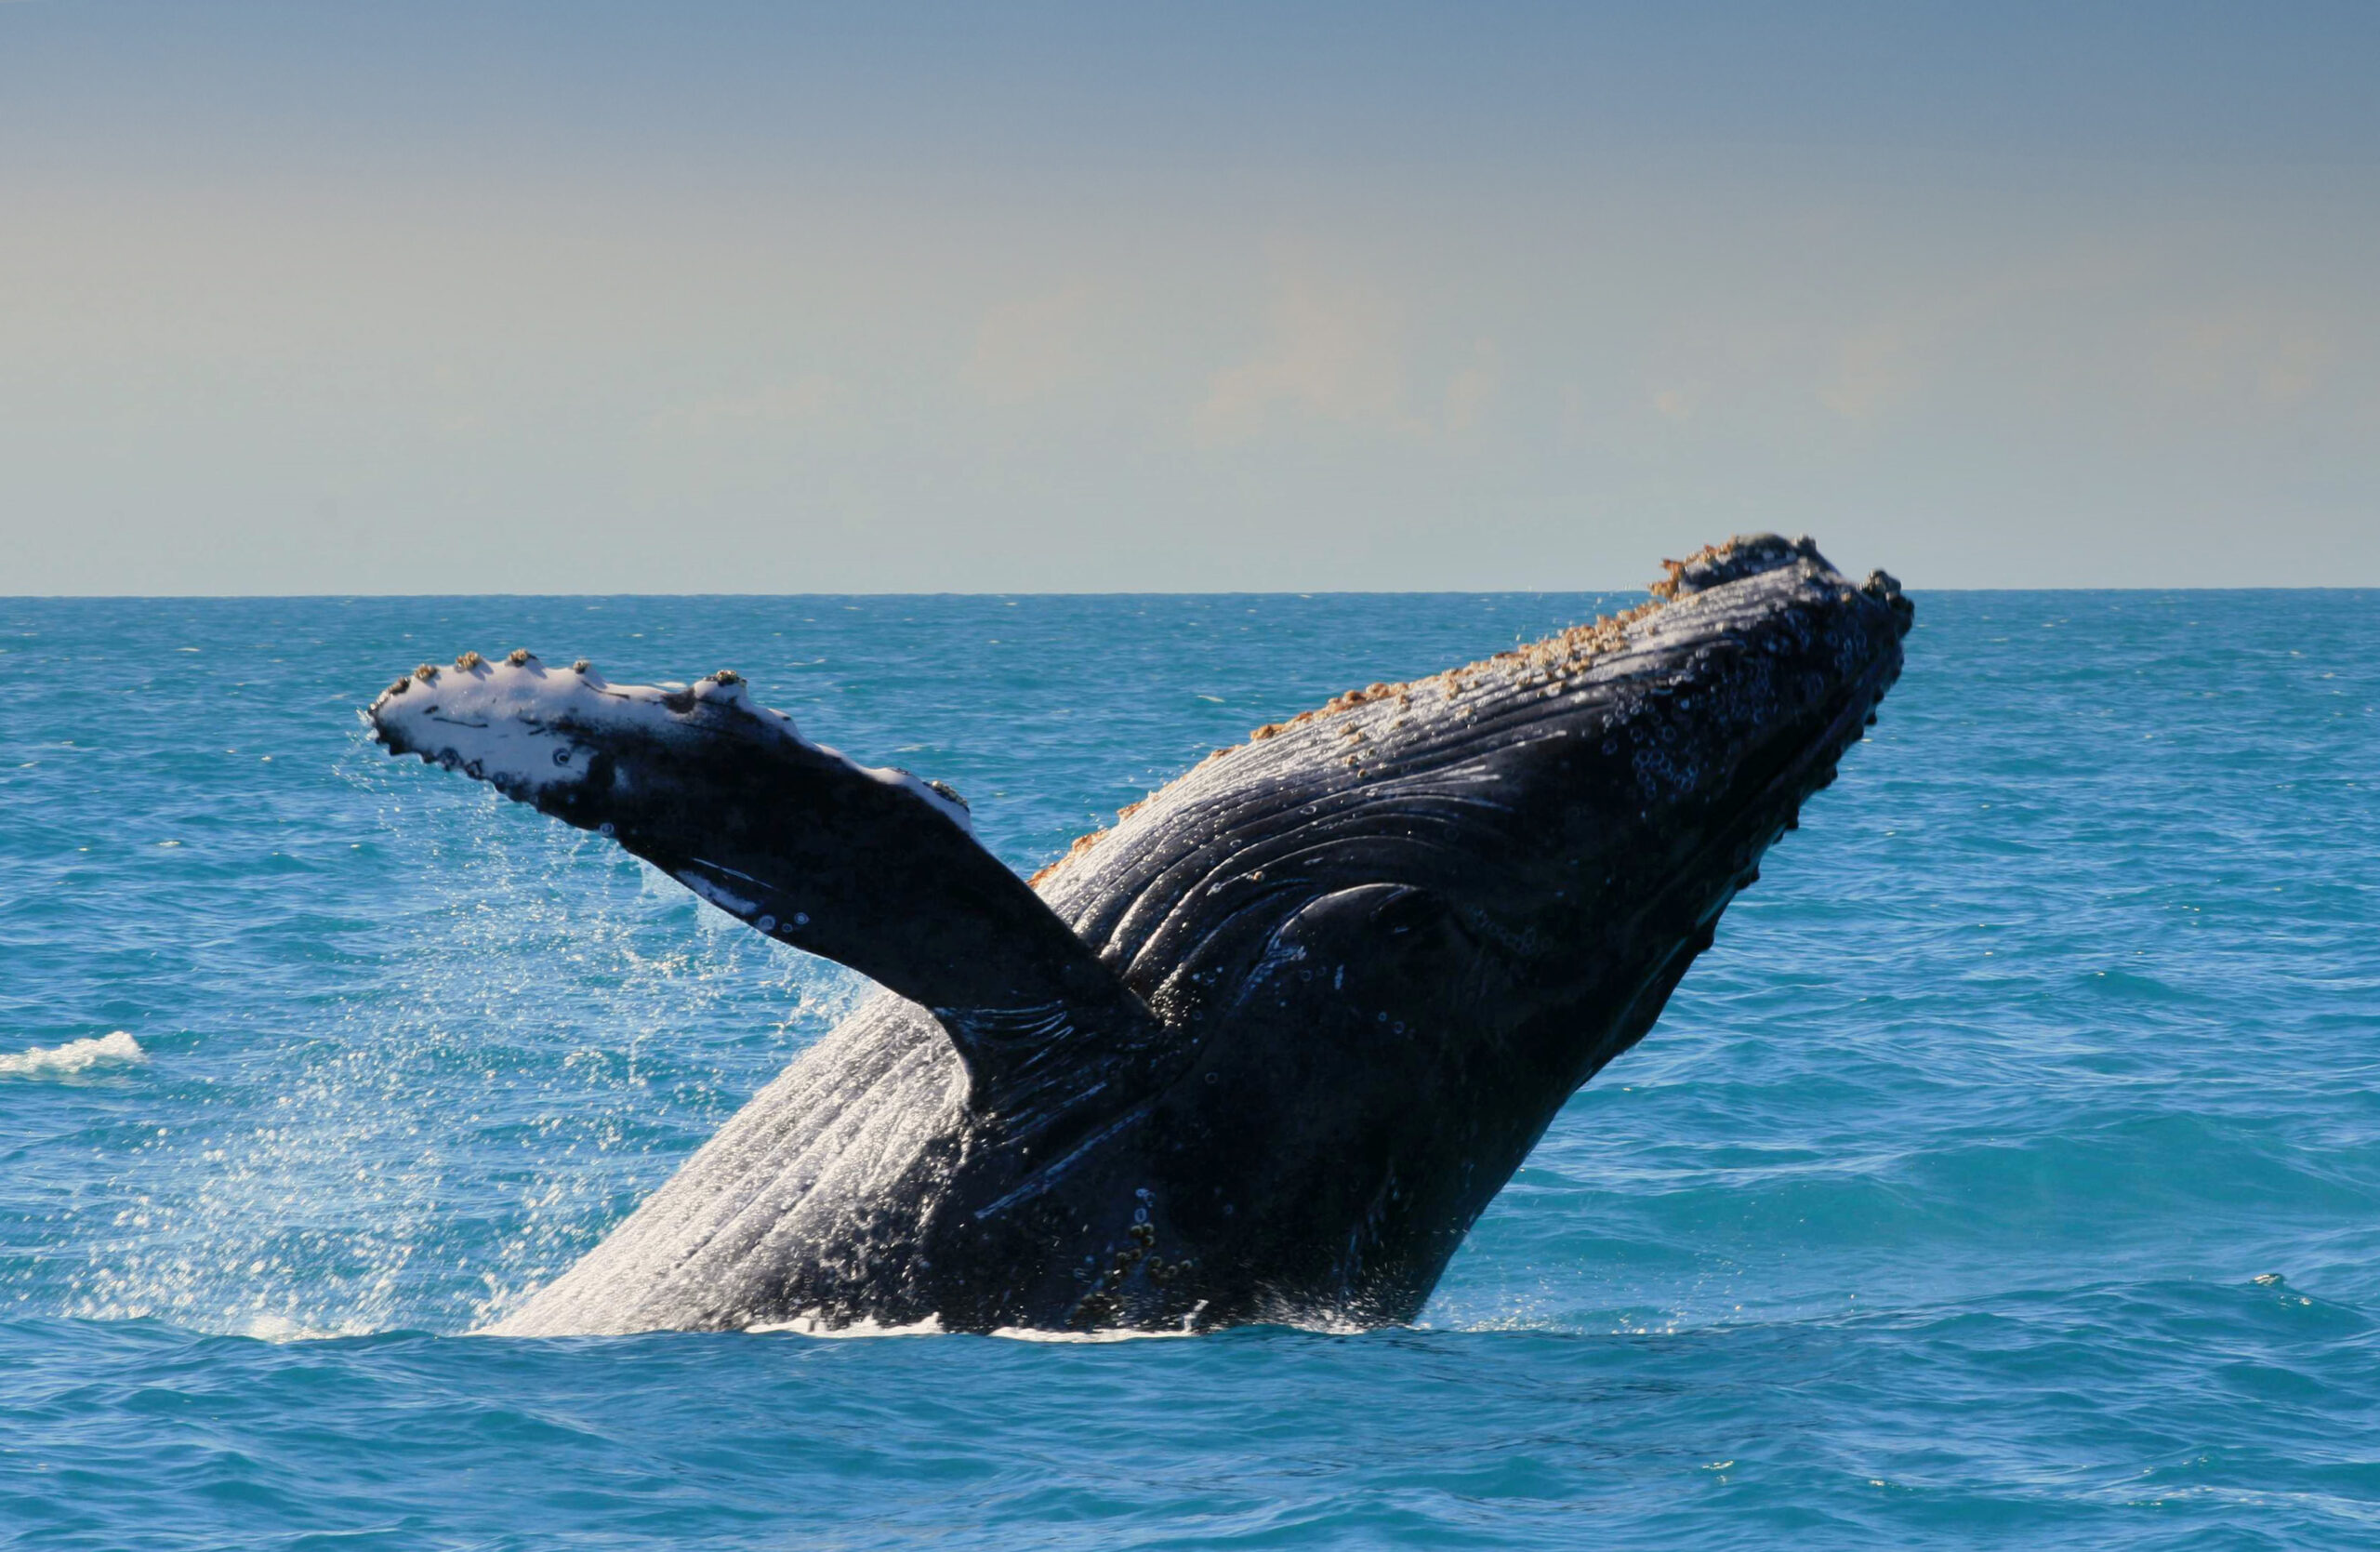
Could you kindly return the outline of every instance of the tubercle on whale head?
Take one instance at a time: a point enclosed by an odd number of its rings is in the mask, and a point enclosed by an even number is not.
[[[1576,677],[1552,672],[1541,702],[1518,697],[1536,718],[1507,712],[1511,753],[1501,768],[1524,792],[1542,850],[1526,860],[1548,873],[1606,852],[1615,816],[1635,811],[1626,858],[1609,864],[1610,890],[1574,878],[1552,910],[1640,909],[1652,893],[1696,896],[1686,914],[1698,949],[1726,899],[1755,876],[1759,854],[1795,821],[1804,800],[1833,781],[1836,765],[1897,678],[1914,608],[1883,572],[1857,587],[1829,564],[1811,541],[1754,534],[1673,562],[1663,602],[1631,627],[1627,647]]]
[[[1264,742],[1290,729],[1391,698],[1408,705],[1415,693],[1433,688],[1457,693],[1483,674],[1510,664],[1543,670],[1584,668],[1604,654],[1626,648],[1631,630],[1678,599],[1802,560],[1826,566],[1813,541],[1805,536],[1790,543],[1772,534],[1742,535],[1702,549],[1683,561],[1664,561],[1666,576],[1648,586],[1649,600],[1614,616],[1605,616],[1512,649],[1415,681],[1374,683],[1341,694],[1320,707],[1252,730],[1250,742]]]
[[[1415,681],[1372,683],[1340,695],[1321,706],[1253,729],[1246,743],[1217,749],[1192,770],[1118,815],[1118,826],[1086,836],[1033,877],[1035,886],[1064,891],[1081,887],[1085,871],[1130,850],[1130,830],[1170,822],[1174,810],[1206,793],[1232,790],[1289,766],[1324,763],[1316,739],[1329,739],[1328,763],[1346,774],[1326,803],[1359,787],[1393,782],[1413,749],[1410,729],[1441,723],[1466,730],[1475,740],[1526,737],[1529,723],[1542,735],[1586,715],[1607,722],[1611,708],[1593,704],[1618,683],[1648,679],[1663,671],[1663,656],[1695,651],[1680,638],[1690,623],[1724,639],[1732,627],[1716,614],[1732,601],[1765,608],[1797,589],[1808,607],[1831,609],[1860,594],[1892,623],[1868,644],[1881,653],[1888,643],[1897,676],[1897,641],[1911,630],[1913,610],[1895,579],[1879,570],[1857,589],[1827,562],[1812,539],[1756,534],[1737,537],[1672,562],[1644,604]],[[1646,696],[1625,693],[1621,698],[1639,712]],[[1686,664],[1688,674],[1702,670],[1708,659]]]

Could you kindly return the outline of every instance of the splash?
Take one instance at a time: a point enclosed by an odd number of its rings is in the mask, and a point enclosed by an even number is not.
[[[357,829],[385,851],[375,954],[344,963],[339,982],[288,1006],[261,1002],[250,1029],[218,1029],[173,1066],[178,1090],[198,1099],[165,1124],[129,1134],[108,1160],[108,1187],[72,1203],[82,1257],[50,1267],[50,1308],[82,1320],[160,1319],[185,1329],[277,1341],[402,1330],[464,1332],[488,1323],[572,1263],[800,1043],[847,1012],[860,987],[703,909],[643,864],[590,869],[583,843],[509,825],[495,800],[469,799],[472,823],[425,842],[395,822],[409,795],[359,735],[338,774],[365,806]]]
[[[1177,1330],[1139,1330],[1120,1328],[1101,1328],[1089,1331],[1054,1331],[1020,1327],[998,1327],[989,1333],[994,1339],[1049,1345],[1104,1345],[1125,1342],[1177,1339],[1203,1334],[1186,1326]]]
[[[102,1037],[79,1039],[55,1047],[33,1047],[18,1054],[0,1056],[0,1078],[52,1079],[78,1077],[96,1070],[104,1071],[147,1064],[148,1056],[130,1033],[119,1029]]]
[[[802,1314],[785,1320],[759,1323],[744,1328],[750,1333],[794,1333],[821,1339],[853,1339],[906,1336],[929,1336],[945,1333],[938,1316],[929,1315],[914,1323],[892,1325],[863,1320],[836,1327],[814,1314]]]
[[[756,1334],[791,1333],[821,1339],[856,1339],[948,1334],[938,1316],[930,1315],[913,1324],[889,1325],[866,1320],[834,1326],[814,1314],[803,1314],[788,1320],[758,1323],[743,1329]],[[1100,1344],[1186,1337],[1200,1334],[1186,1326],[1181,1330],[1157,1331],[1108,1328],[1081,1332],[1013,1327],[999,1327],[986,1333],[993,1339],[1030,1343],[1065,1345]]]

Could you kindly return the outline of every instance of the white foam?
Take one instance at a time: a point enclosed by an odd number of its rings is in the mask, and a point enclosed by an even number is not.
[[[0,1055],[0,1077],[48,1078],[75,1076],[96,1069],[107,1069],[145,1064],[148,1056],[129,1033],[119,1029],[102,1037],[79,1039],[55,1047],[34,1047],[15,1055]]]
[[[945,1332],[937,1316],[929,1315],[919,1321],[904,1325],[885,1325],[873,1320],[862,1320],[840,1327],[828,1325],[815,1315],[799,1315],[785,1320],[754,1324],[745,1329],[751,1333],[795,1333],[820,1339],[849,1339],[942,1335]]]
[[[948,1334],[937,1317],[932,1315],[911,1324],[890,1326],[866,1320],[839,1327],[827,1324],[815,1315],[800,1315],[785,1320],[759,1323],[744,1328],[751,1333],[794,1333],[819,1339],[850,1339],[940,1335]],[[1107,1328],[1083,1332],[1002,1326],[987,1333],[995,1339],[1050,1345],[1099,1345],[1132,1341],[1179,1338],[1199,1334],[1186,1326],[1181,1329],[1161,1331]]]
[[[1169,1340],[1196,1336],[1202,1333],[1187,1327],[1172,1330],[1146,1330],[1117,1328],[1102,1328],[1085,1332],[1059,1331],[1017,1327],[996,1328],[990,1334],[998,1339],[1050,1345],[1095,1345],[1148,1340]]]

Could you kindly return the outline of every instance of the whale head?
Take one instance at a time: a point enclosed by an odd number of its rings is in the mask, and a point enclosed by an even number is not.
[[[1183,1056],[1151,1123],[1168,1135],[1152,1152],[1206,1161],[1167,1194],[1189,1238],[1253,1247],[1236,1295],[1265,1308],[1375,1320],[1410,1319],[1464,1232],[1580,1083],[1646,1034],[1733,897],[1861,733],[1899,670],[1913,608],[1885,574],[1855,584],[1804,541],[1759,534],[1674,562],[1645,606],[1421,682],[1370,685],[1221,753],[1144,804],[1040,881],[1046,897],[1183,1041]]]

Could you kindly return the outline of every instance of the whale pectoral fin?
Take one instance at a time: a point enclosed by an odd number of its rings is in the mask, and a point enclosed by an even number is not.
[[[613,685],[586,670],[552,670],[521,655],[499,666],[467,657],[453,670],[422,670],[377,697],[367,713],[377,737],[390,749],[457,769],[577,828],[602,833],[671,874],[706,900],[777,939],[844,964],[931,1010],[949,1033],[971,1076],[971,1104],[987,1116],[1022,1128],[1104,1086],[1125,1090],[1166,1045],[1164,1029],[1130,990],[1017,875],[973,840],[963,803],[902,771],[867,769],[800,736],[789,720],[757,704],[733,674],[683,688]]]

